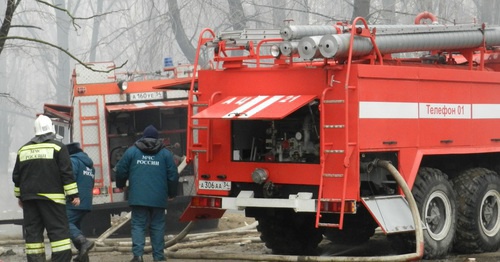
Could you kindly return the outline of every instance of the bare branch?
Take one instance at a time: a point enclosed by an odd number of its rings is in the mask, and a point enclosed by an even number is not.
[[[69,52],[61,47],[51,43],[37,39],[25,37],[15,36],[9,36],[5,37],[0,37],[0,41],[5,40],[15,39],[20,40],[34,42],[43,44],[57,49],[63,52],[83,66],[88,69],[97,72],[107,73],[112,71],[118,69],[122,68],[125,64],[127,64],[128,60],[119,66],[109,70],[96,70],[89,66]]]
[[[10,93],[0,93],[0,97],[6,98],[8,101],[24,109],[34,110],[34,108],[27,106],[22,103],[17,99],[11,96]]]
[[[46,5],[55,9],[61,11],[65,13],[71,18],[73,26],[75,29],[76,30],[81,27],[75,22],[76,19],[67,9],[59,7],[44,1],[40,0],[34,0],[37,2]]]
[[[74,21],[79,20],[89,20],[98,17],[105,16],[110,14],[122,12],[124,10],[120,10],[108,12],[87,17],[76,17],[71,14],[67,9],[59,7],[45,1],[40,0],[36,0],[36,2],[46,5],[55,9],[61,11],[65,13],[71,18],[73,26],[75,27],[75,30],[81,27]]]
[[[14,28],[32,28],[36,29],[43,30],[41,27],[29,25],[12,25],[9,27]]]

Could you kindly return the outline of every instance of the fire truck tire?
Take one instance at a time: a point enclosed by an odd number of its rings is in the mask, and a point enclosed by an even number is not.
[[[498,250],[500,246],[500,178],[496,172],[483,168],[473,168],[463,172],[454,181],[454,186],[457,193],[457,232],[454,245],[454,251],[461,253],[472,253],[493,252]]]
[[[455,205],[456,201],[452,185],[448,179],[446,174],[437,169],[429,168],[421,168],[418,173],[412,192],[419,209],[422,220],[426,227],[424,234],[424,258],[431,259],[443,258],[448,254],[452,247],[456,229],[456,209]]]
[[[298,214],[291,210],[275,210],[275,215],[271,216],[263,215],[256,217],[258,224],[257,229],[261,234],[260,238],[265,244],[267,248],[271,249],[274,254],[289,255],[315,255],[318,245],[323,240],[322,231],[316,228],[315,227],[315,217],[311,214]]]
[[[456,210],[455,206],[456,200],[452,185],[446,174],[437,169],[424,167],[419,169],[412,191],[415,200],[417,204],[422,221],[425,225],[424,234],[424,259],[438,259],[443,258],[452,250],[456,227]],[[399,234],[390,235],[389,239],[394,249],[400,252],[406,253],[415,251],[415,233],[403,233]]]

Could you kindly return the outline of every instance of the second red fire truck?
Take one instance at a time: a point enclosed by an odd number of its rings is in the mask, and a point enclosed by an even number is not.
[[[159,136],[176,157],[180,165],[186,152],[188,90],[192,81],[193,65],[173,66],[170,61],[161,72],[124,72],[116,67],[113,62],[88,63],[84,66],[79,64],[75,67],[71,81],[71,102],[70,106],[49,104],[44,104],[44,113],[53,119],[58,134],[65,143],[79,142],[82,148],[92,159],[96,170],[95,185],[93,192],[93,211],[83,220],[83,229],[88,236],[95,236],[102,233],[111,226],[111,218],[129,210],[126,198],[126,193],[115,187],[113,168],[127,148],[133,145],[136,140],[141,137],[145,127],[152,124],[159,130]],[[179,232],[185,224],[179,224],[178,218],[194,193],[193,188],[194,173],[192,165],[188,165],[181,174],[180,179],[179,197],[170,204],[167,219],[169,233]],[[216,222],[209,224],[198,224],[199,228],[216,226]],[[120,230],[125,234],[129,232],[124,228]]]

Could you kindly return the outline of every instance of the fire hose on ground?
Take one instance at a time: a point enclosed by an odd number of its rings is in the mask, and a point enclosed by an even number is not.
[[[409,188],[404,179],[393,165],[389,161],[379,160],[374,163],[380,167],[387,169],[395,179],[397,183],[401,188],[408,201],[414,223],[415,223],[416,247],[416,251],[413,253],[398,255],[367,257],[335,256],[336,257],[316,256],[302,256],[280,255],[266,255],[221,253],[181,252],[172,252],[167,248],[167,257],[181,259],[212,259],[223,260],[256,261],[410,261],[420,259],[423,255],[424,248],[423,237],[423,230],[417,205]]]
[[[394,166],[389,161],[379,160],[374,162],[378,166],[386,169],[391,173],[402,190],[407,199],[415,225],[416,245],[416,250],[414,253],[398,255],[367,257],[337,256],[332,257],[322,256],[303,256],[281,255],[266,255],[207,252],[189,252],[177,251],[186,248],[197,248],[227,243],[238,243],[245,244],[253,242],[261,242],[259,237],[247,237],[225,238],[220,240],[208,241],[204,241],[201,243],[180,243],[182,242],[200,240],[206,239],[214,236],[227,235],[246,235],[250,233],[258,233],[255,229],[258,222],[239,228],[223,231],[194,234],[187,235],[195,223],[191,221],[181,232],[171,239],[167,239],[166,245],[166,253],[168,257],[179,259],[235,260],[246,261],[408,261],[420,259],[423,255],[423,230],[419,215],[418,208],[411,192],[405,181]],[[108,252],[112,251],[129,252],[132,244],[129,238],[121,239],[107,239],[112,233],[131,219],[127,215],[125,219],[112,227],[96,239],[96,245],[91,252]],[[145,253],[150,253],[152,249],[148,242],[146,242]],[[20,239],[19,243],[25,243]]]

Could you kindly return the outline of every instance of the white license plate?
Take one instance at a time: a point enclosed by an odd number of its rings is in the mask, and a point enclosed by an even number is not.
[[[130,101],[137,101],[154,100],[163,99],[163,92],[146,92],[142,93],[131,93],[130,96]]]
[[[230,191],[231,189],[231,182],[223,181],[216,181],[200,180],[199,183],[199,189],[208,190],[217,190]]]

